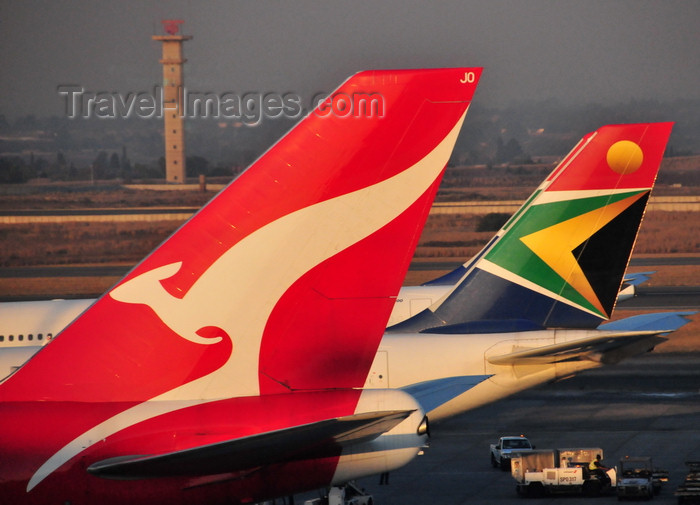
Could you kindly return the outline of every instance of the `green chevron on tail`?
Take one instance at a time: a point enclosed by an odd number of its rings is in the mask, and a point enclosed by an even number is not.
[[[482,269],[501,275],[523,285],[533,285],[532,289],[555,298],[560,298],[582,309],[606,318],[610,316],[612,300],[605,298],[606,291],[595,290],[588,277],[595,277],[595,272],[586,273],[583,262],[585,247],[579,250],[581,246],[591,244],[599,232],[619,218],[622,232],[635,224],[636,213],[626,212],[637,202],[646,202],[649,191],[635,191],[602,196],[584,197],[561,202],[535,202],[483,259]]]

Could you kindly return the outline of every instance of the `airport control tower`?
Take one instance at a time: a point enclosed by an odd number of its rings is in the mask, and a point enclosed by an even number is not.
[[[165,35],[153,35],[153,40],[161,41],[163,49],[160,62],[163,66],[163,103],[166,179],[167,183],[185,183],[186,165],[184,137],[183,98],[184,86],[183,65],[187,60],[183,58],[182,46],[184,41],[192,39],[192,37],[179,34],[182,20],[162,20]]]

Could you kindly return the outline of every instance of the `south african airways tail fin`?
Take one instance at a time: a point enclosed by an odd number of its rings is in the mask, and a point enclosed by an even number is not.
[[[388,331],[424,331],[437,327],[462,333],[499,331],[553,327],[594,328],[611,316],[673,123],[607,125],[585,136],[478,255],[466,265],[461,279],[442,300],[410,319],[392,327]]]

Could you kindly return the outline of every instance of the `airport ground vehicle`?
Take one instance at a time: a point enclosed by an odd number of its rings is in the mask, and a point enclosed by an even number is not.
[[[524,435],[518,436],[501,436],[496,444],[490,444],[490,455],[491,463],[494,468],[500,467],[504,472],[511,468],[511,454],[515,452],[522,452],[534,449],[529,440]]]
[[[700,503],[700,460],[696,461],[686,461],[689,471],[684,481],[677,489],[674,494],[677,498],[679,505],[694,503]]]
[[[523,497],[538,497],[548,494],[582,494],[588,496],[596,496],[610,491],[616,484],[616,469],[608,469],[604,478],[589,470],[589,465],[598,455],[603,456],[603,450],[599,448],[566,448],[561,449],[535,450],[511,454],[511,472],[516,482],[516,492]]]
[[[640,498],[651,499],[654,494],[658,494],[661,488],[662,483],[668,480],[668,472],[654,469],[651,457],[634,457],[626,456],[620,460],[617,471],[618,479],[616,489],[616,493],[619,500],[626,498]]]

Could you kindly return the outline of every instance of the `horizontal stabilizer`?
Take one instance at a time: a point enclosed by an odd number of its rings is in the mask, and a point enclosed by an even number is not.
[[[622,281],[626,284],[637,286],[648,281],[650,278],[656,271],[650,271],[646,272],[627,273]]]
[[[672,328],[663,330],[631,331],[614,332],[610,331],[603,331],[590,337],[583,338],[562,343],[526,349],[487,358],[490,363],[496,365],[525,365],[548,364],[566,361],[586,359],[600,361],[600,356],[614,350],[643,340],[655,345],[665,340],[659,334],[671,332]]]
[[[365,413],[326,420],[294,427],[158,455],[135,455],[112,458],[95,463],[88,468],[89,473],[104,478],[120,480],[129,480],[178,476],[211,475],[248,470],[267,465],[301,459],[337,456],[343,447],[370,441],[393,428],[409,416],[412,410]]]
[[[444,404],[467,391],[490,377],[489,375],[477,375],[475,376],[463,376],[451,377],[423,382],[415,384],[402,388],[402,390],[414,397],[420,404],[424,411],[427,413]]]
[[[680,312],[672,312],[643,314],[603,324],[598,327],[599,330],[614,331],[656,331],[659,333],[669,333],[680,328],[690,321],[685,317],[698,313],[695,311],[682,311]]]

